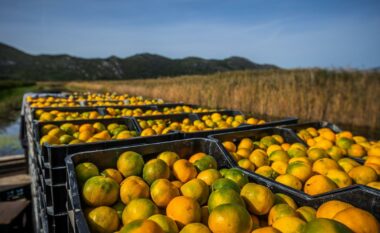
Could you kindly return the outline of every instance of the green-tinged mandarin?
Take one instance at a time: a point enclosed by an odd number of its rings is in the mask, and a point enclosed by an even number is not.
[[[316,210],[314,208],[307,206],[303,206],[299,208],[295,211],[298,213],[299,217],[301,217],[304,221],[309,222],[315,219],[316,217]]]
[[[213,210],[213,209],[221,205],[226,204],[236,204],[245,207],[245,205],[244,201],[236,191],[232,189],[227,188],[223,188],[215,191],[211,193],[209,198],[208,201],[208,206],[210,214]]]
[[[170,176],[170,171],[169,167],[163,160],[159,159],[152,159],[145,164],[143,168],[143,178],[150,186],[155,180],[160,179],[168,179]]]
[[[350,229],[341,223],[337,221],[330,219],[321,218],[317,218],[307,223],[304,229],[303,233],[353,233]]]
[[[209,195],[209,188],[206,183],[203,180],[195,178],[197,179],[193,179],[186,183],[182,185],[180,189],[182,194],[182,195],[193,198],[194,199],[198,201],[200,205],[202,205],[206,203],[208,199]]]
[[[240,188],[244,186],[244,185],[248,183],[248,179],[241,171],[234,169],[228,169],[224,175],[224,178],[230,179],[231,180],[238,184]]]
[[[282,218],[281,218],[273,223],[272,227],[276,228],[278,230],[283,233],[303,233],[304,227],[305,229],[306,222],[299,218],[294,216],[287,216]]]
[[[120,155],[120,156],[117,161],[117,167],[124,177],[133,176],[131,175],[140,176],[142,173],[143,168],[144,164],[144,161],[141,155],[135,152],[131,151],[127,151]]]
[[[224,204],[215,208],[210,214],[208,221],[208,225],[212,232],[215,233],[250,233],[252,226],[252,221],[251,217],[246,209],[240,205],[234,204]]]
[[[122,215],[123,224],[125,225],[131,222],[132,221],[140,219],[147,219],[151,216],[159,213],[159,209],[158,208],[150,199],[143,198],[139,198],[137,199],[133,199],[125,208]]]
[[[211,233],[211,232],[207,226],[201,223],[191,223],[187,225],[179,232],[182,233]]]
[[[295,210],[287,204],[276,204],[278,205],[274,205],[271,209],[268,216],[268,225],[271,225],[276,221],[282,218],[282,217],[291,216],[297,216],[297,214]]]
[[[150,220],[151,220],[158,224],[165,233],[178,233],[178,228],[174,220],[164,215],[160,214],[155,214],[157,215],[153,215],[147,219]]]
[[[287,168],[286,173],[292,175],[296,177],[303,182],[304,182],[309,178],[312,176],[312,167],[307,164],[300,161],[296,161],[289,164]]]
[[[94,176],[86,181],[83,188],[82,193],[84,200],[87,205],[94,207],[103,206],[103,205],[108,206],[112,205],[118,200],[119,194],[119,185],[116,181],[111,178],[100,176]]]
[[[276,193],[275,196],[275,204],[274,202],[275,206],[277,204],[287,204],[294,209],[297,209],[297,205],[293,199],[289,196],[285,194],[280,193]]]
[[[194,162],[194,166],[200,171],[203,171],[207,169],[216,169],[217,167],[217,163],[214,157],[210,156],[211,155],[207,155],[199,159]]]
[[[237,183],[229,179],[225,178],[219,178],[212,184],[211,189],[213,191],[215,191],[219,189],[226,188],[232,189],[238,193],[240,193],[240,188]]]
[[[79,184],[83,185],[87,179],[88,179],[94,176],[98,176],[99,175],[99,171],[95,164],[88,162],[78,164],[75,168],[76,176],[79,183]]]
[[[164,232],[159,225],[155,222],[151,220],[143,219],[138,219],[140,220],[135,220],[125,225],[120,229],[119,233],[164,233]]]
[[[95,208],[90,211],[89,212],[87,216],[88,222],[90,227],[93,232],[106,233],[111,233],[117,230],[119,226],[119,218],[117,213],[114,209],[107,206],[102,206]]]
[[[251,183],[247,183],[242,189],[240,193],[241,196],[245,202],[250,213],[258,215],[264,215],[268,213],[273,205],[275,200],[275,196],[274,195],[267,187],[257,184]]]

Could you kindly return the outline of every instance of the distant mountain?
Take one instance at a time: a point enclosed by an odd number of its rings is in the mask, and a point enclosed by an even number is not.
[[[120,58],[113,56],[103,59],[87,59],[75,57],[68,55],[31,55],[10,46],[0,43],[0,79],[37,80],[118,80],[142,78],[153,78],[163,76],[174,76],[192,74],[204,74],[227,71],[237,70],[260,69],[278,69],[278,67],[271,65],[254,63],[247,59],[240,57],[232,57],[221,60],[211,59],[204,59],[196,57],[189,57],[181,59],[172,59],[158,55],[151,54],[147,53],[139,54],[125,58]]]

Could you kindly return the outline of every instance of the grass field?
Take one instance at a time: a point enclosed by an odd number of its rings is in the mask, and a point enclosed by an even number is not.
[[[29,92],[50,91],[55,90],[57,91],[62,90],[62,84],[57,82],[42,82],[44,83],[35,82],[11,81],[0,81],[0,126],[14,120],[19,116],[19,112],[21,108],[22,100],[24,93]]]
[[[378,102],[380,98],[380,73],[363,71],[346,71],[340,70],[332,71],[317,69],[296,69],[294,70],[274,70],[229,72],[210,75],[187,76],[172,78],[161,78],[157,79],[107,82],[70,82],[66,84],[67,89],[78,90],[109,91],[123,92],[150,97],[159,97],[172,102],[182,101],[186,103],[225,108],[239,109],[246,113],[258,116],[277,117],[296,116],[305,121],[327,120],[351,128],[353,127],[373,131],[380,128],[380,115]]]

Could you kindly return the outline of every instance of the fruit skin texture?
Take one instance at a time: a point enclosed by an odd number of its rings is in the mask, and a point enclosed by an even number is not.
[[[195,167],[198,168],[199,171],[203,171],[209,169],[216,169],[217,167],[217,163],[214,157],[210,156],[211,155],[207,155],[195,161],[194,164]]]
[[[327,158],[321,158],[323,159],[319,159],[313,163],[312,170],[314,172],[322,175],[326,175],[329,170],[333,169],[337,169],[339,170],[340,168],[338,164],[335,160]]]
[[[76,176],[79,184],[82,185],[90,178],[94,176],[98,176],[99,175],[99,171],[95,164],[88,162],[78,164],[75,168]]]
[[[293,188],[297,190],[302,190],[302,182],[296,177],[290,174],[284,174],[286,175],[281,175],[276,178],[275,180],[280,183]]]
[[[122,181],[120,189],[120,199],[121,199],[123,203],[127,205],[131,200],[139,198],[149,198],[149,187],[142,178],[141,178],[137,176],[129,176],[129,177]]]
[[[183,196],[180,196],[173,198],[169,203],[166,209],[166,212],[167,216],[171,218],[176,221],[176,222],[180,227],[194,222],[200,222],[201,218],[201,210],[200,206],[197,201],[191,198]]]
[[[235,204],[225,204],[217,207],[211,212],[209,217],[208,224],[209,227],[213,233],[250,233],[252,226],[252,220],[249,214],[245,208]]]
[[[244,185],[248,183],[248,178],[239,170],[237,170],[233,168],[231,169],[227,169],[224,175],[223,174],[224,178],[225,178],[229,179],[233,181],[238,184],[240,188],[244,186]]]
[[[187,225],[179,232],[182,233],[211,233],[211,232],[208,227],[200,223],[192,223]]]
[[[281,218],[275,222],[274,223],[272,226],[278,230],[283,233],[303,233],[303,230],[306,224],[304,221],[297,217],[291,216],[287,216],[282,218]]]
[[[124,177],[133,176],[131,175],[140,176],[142,173],[143,168],[144,164],[144,161],[141,155],[135,152],[131,151],[127,151],[120,155],[120,156],[117,161],[117,169],[121,172]]]
[[[372,188],[380,190],[380,181],[376,182],[371,182],[367,184],[368,187],[372,187]]]
[[[274,195],[267,187],[260,185],[252,183],[247,183],[242,189],[240,193],[241,196],[245,202],[247,206],[250,213],[257,215],[264,215],[268,213],[273,205],[275,200],[275,196]]]
[[[166,179],[168,179],[170,175],[170,171],[168,166],[163,160],[159,159],[152,159],[145,164],[143,168],[143,179],[150,185],[156,180],[161,178]]]
[[[291,207],[296,210],[297,209],[297,205],[293,199],[289,196],[285,194],[280,193],[276,193],[275,196],[275,203],[273,204],[287,204]]]
[[[123,178],[121,174],[118,170],[110,168],[106,169],[100,174],[106,177],[112,178],[113,179],[118,183],[120,184],[122,182]]]
[[[300,161],[295,161],[297,162],[290,163],[287,168],[286,173],[289,174],[290,174],[296,177],[303,182],[305,182],[312,174],[312,167],[307,164]]]
[[[143,198],[139,198],[131,201],[124,209],[122,216],[122,220],[124,225],[126,225],[131,222],[135,220],[142,219],[147,219],[151,216],[159,213],[159,209],[158,208],[150,199]]]
[[[376,171],[372,168],[367,166],[358,166],[351,169],[348,174],[355,182],[355,183],[360,184],[366,185],[368,183],[373,182],[377,180],[377,175]]]
[[[209,188],[208,186],[203,180],[195,178],[184,184],[180,188],[182,195],[190,197],[196,199],[199,203],[201,205],[205,204],[207,202],[209,195]]]
[[[283,217],[289,216],[293,216],[297,217],[296,211],[291,207],[287,204],[276,204],[278,205],[274,205],[271,209],[268,216],[268,225],[271,225],[276,221],[282,218]]]
[[[103,206],[110,206],[116,202],[118,198],[119,194],[119,184],[114,180],[110,178],[101,176],[94,176],[86,181],[83,188],[82,193],[83,198],[87,205],[94,207]]]
[[[339,160],[338,161],[339,166],[343,168],[343,170],[347,173],[353,168],[359,166],[360,166],[360,164],[354,160],[350,158],[343,158]]]
[[[109,233],[113,232],[117,230],[119,225],[119,219],[116,210],[106,206],[101,206],[91,210],[88,214],[88,220],[90,227],[94,232],[105,233]]]
[[[175,161],[177,161],[179,158],[178,154],[177,154],[174,152],[168,151],[167,151],[160,153],[157,157],[157,158],[162,160],[170,167],[172,167]]]
[[[156,214],[148,218],[148,220],[151,220],[157,223],[165,233],[178,233],[178,228],[175,222],[170,218],[164,215],[160,214]]]
[[[352,185],[352,180],[346,172],[336,169],[332,169],[327,172],[326,176],[330,179],[340,188],[346,187]]]
[[[310,195],[316,195],[331,191],[337,188],[336,184],[328,178],[322,175],[316,175],[314,176],[313,176],[309,179],[306,182],[304,186],[304,192]]]
[[[240,187],[233,181],[229,179],[225,178],[218,178],[211,186],[211,190],[214,191],[215,191],[222,188],[229,188],[234,190],[238,193],[240,193]]]
[[[208,169],[201,172],[197,175],[197,178],[202,180],[209,186],[211,186],[217,179],[221,178],[221,175],[218,170],[214,169]]]
[[[164,232],[158,224],[151,220],[143,219],[139,219],[141,220],[135,220],[131,222],[120,229],[119,233],[164,233]]]
[[[262,227],[257,229],[256,229],[251,232],[252,233],[282,233],[276,229],[272,227]]]
[[[222,188],[212,192],[208,200],[208,204],[209,212],[211,212],[218,206],[225,204],[236,204],[245,207],[245,203],[241,196],[235,190],[227,188]]]
[[[181,160],[177,160],[173,165],[173,173],[176,178],[180,181],[184,183],[188,182],[189,181],[197,176],[197,171],[193,164],[188,161],[184,159],[179,159]]]
[[[317,218],[307,223],[304,229],[303,233],[353,233],[350,229],[341,223],[331,219],[319,218]]]
[[[316,210],[314,208],[307,206],[303,206],[299,208],[296,211],[301,219],[307,222],[309,222],[316,218]]]
[[[154,202],[158,207],[165,208],[169,203],[172,199],[180,195],[179,189],[167,179],[159,179],[155,181],[152,183],[150,190],[151,197]]]
[[[380,227],[379,223],[373,215],[366,211],[358,208],[353,207],[349,207],[337,213],[333,218],[335,220],[345,225],[353,231],[353,232],[358,233],[371,233],[380,232]]]
[[[344,202],[336,200],[332,200],[322,204],[318,209],[316,213],[316,217],[319,218],[324,218],[331,219],[339,212],[347,208],[352,207],[353,207],[351,204]]]

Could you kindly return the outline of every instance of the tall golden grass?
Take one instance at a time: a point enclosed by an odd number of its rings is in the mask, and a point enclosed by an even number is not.
[[[347,126],[362,127],[373,130],[380,128],[380,73],[365,71],[332,70],[312,69],[297,69],[293,70],[273,70],[228,72],[209,75],[184,76],[172,78],[164,78],[143,80],[95,82],[70,82],[65,85],[70,89],[101,91],[113,91],[164,99],[171,102],[177,102],[182,101],[186,103],[202,105],[212,107],[238,109],[246,113],[259,116],[280,118],[290,116],[295,116],[305,121],[317,121],[324,120]]]

